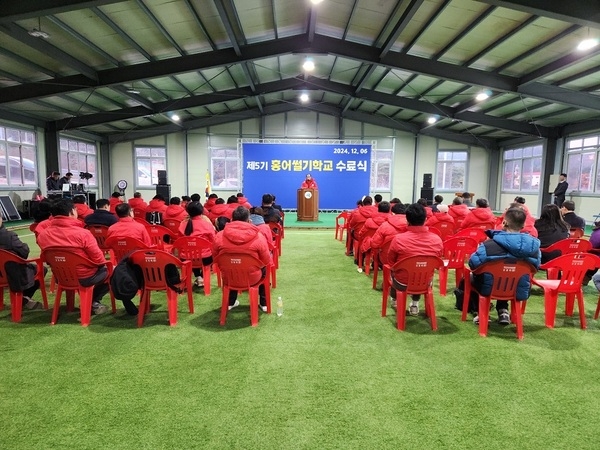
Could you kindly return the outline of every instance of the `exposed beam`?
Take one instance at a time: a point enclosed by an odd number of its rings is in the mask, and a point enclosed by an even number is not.
[[[579,108],[583,108],[598,111],[600,108],[600,98],[595,95],[551,85],[538,83],[532,83],[518,87],[518,93],[545,101],[551,101]]]
[[[71,11],[122,2],[124,0],[89,0],[85,1],[79,0],[40,0],[12,1],[3,1],[0,10],[0,23],[7,23],[25,19],[34,18]]]
[[[523,85],[532,83],[559,71],[567,68],[570,66],[594,57],[600,54],[600,49],[597,48],[586,52],[573,52],[558,59],[525,75],[520,78],[520,84]]]
[[[42,128],[46,127],[47,122],[41,119],[39,119],[26,115],[10,111],[0,108],[0,119],[2,119],[28,125],[35,126]]]
[[[556,0],[476,0],[484,3],[529,13],[544,17],[547,17],[566,22],[575,23],[584,26],[597,27],[600,23],[600,8],[597,0],[572,1]]]

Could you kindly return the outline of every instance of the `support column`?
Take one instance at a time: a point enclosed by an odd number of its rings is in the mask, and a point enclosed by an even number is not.
[[[51,123],[50,126],[45,129],[44,134],[45,156],[46,170],[47,172],[44,177],[45,178],[50,175],[54,171],[60,171],[60,156],[59,135],[54,126]]]

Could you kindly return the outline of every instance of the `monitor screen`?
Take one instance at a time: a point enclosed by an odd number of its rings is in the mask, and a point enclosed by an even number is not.
[[[62,192],[70,192],[70,189],[71,187],[69,183],[66,183],[62,185]]]

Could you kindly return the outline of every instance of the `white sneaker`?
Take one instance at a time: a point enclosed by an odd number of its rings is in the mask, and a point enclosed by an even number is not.
[[[259,308],[264,312],[266,313],[267,311],[267,306],[265,305],[260,305],[259,303]]]
[[[409,310],[409,315],[414,316],[418,316],[419,312],[419,307],[420,306],[412,304],[414,305],[410,305]]]
[[[239,306],[239,301],[236,299],[235,303],[233,305],[229,305],[228,308],[228,310],[230,310],[234,308]]]

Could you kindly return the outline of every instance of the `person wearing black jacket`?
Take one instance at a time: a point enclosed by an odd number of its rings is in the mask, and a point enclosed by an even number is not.
[[[43,307],[42,303],[34,301],[31,298],[39,287],[39,283],[35,278],[37,270],[37,265],[32,263],[15,265],[8,263],[4,269],[7,273],[8,277],[16,284],[10,286],[15,290],[22,291],[23,295],[23,308],[29,310],[40,309]],[[30,250],[27,244],[22,242],[16,233],[5,228],[0,215],[0,249],[8,251],[24,259],[28,258]]]
[[[553,202],[560,208],[565,200],[566,192],[568,188],[568,182],[566,181],[567,175],[566,173],[561,173],[559,177],[559,182],[553,193],[555,197]]]

